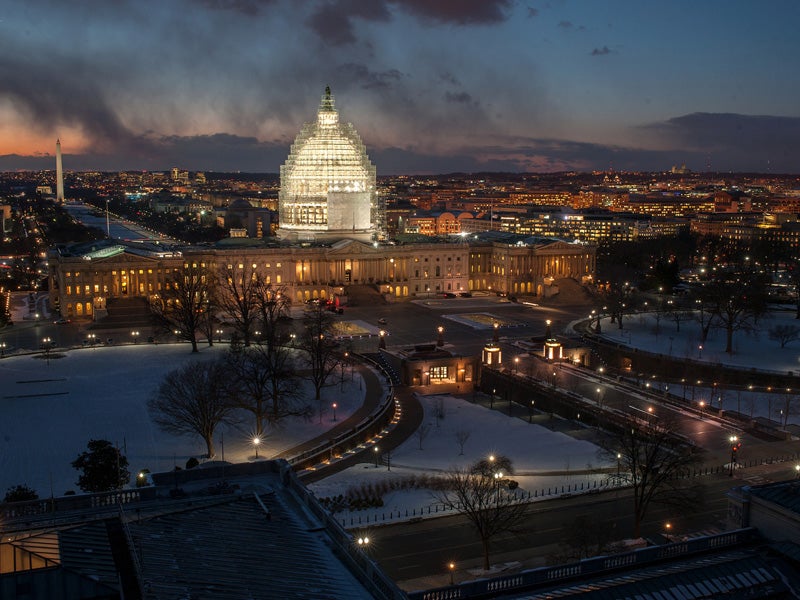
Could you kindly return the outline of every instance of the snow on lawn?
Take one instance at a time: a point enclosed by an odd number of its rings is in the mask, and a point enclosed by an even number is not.
[[[760,320],[754,331],[735,331],[733,338],[733,354],[726,354],[726,333],[724,329],[712,328],[705,342],[701,341],[700,325],[696,320],[682,321],[679,332],[675,322],[662,315],[658,324],[655,313],[643,313],[624,317],[622,330],[606,316],[601,321],[602,336],[611,340],[665,355],[693,360],[783,373],[790,371],[800,374],[800,338],[789,343],[782,349],[779,342],[769,339],[769,331],[777,326],[792,326],[800,329],[800,321],[795,318],[795,311],[773,311]]]
[[[318,498],[333,497],[370,484],[380,486],[381,480],[397,480],[425,475],[440,478],[454,468],[465,468],[492,454],[511,457],[514,473],[510,478],[518,481],[522,491],[541,494],[544,489],[585,482],[604,481],[607,476],[590,473],[578,474],[570,472],[578,470],[591,471],[605,465],[601,464],[598,446],[526,421],[452,396],[426,396],[420,398],[425,411],[424,422],[430,430],[420,445],[419,437],[414,435],[391,454],[391,471],[387,470],[386,455],[377,469],[374,462],[359,464],[309,486]],[[400,513],[402,518],[415,511],[418,516],[421,507],[436,506],[435,494],[425,488],[390,492],[383,497],[384,507],[354,512],[339,513],[336,517],[349,524],[352,516],[358,524],[358,519]],[[456,436],[458,432],[469,432],[462,456]],[[436,408],[439,402],[443,403],[445,417],[436,425]]]
[[[78,473],[70,464],[85,449],[89,439],[107,439],[117,444],[128,458],[131,474],[145,467],[154,472],[171,470],[174,465],[184,466],[187,458],[204,455],[206,445],[196,436],[177,437],[163,432],[151,422],[146,403],[167,373],[189,362],[210,360],[226,351],[228,346],[201,347],[201,353],[192,354],[186,344],[140,344],[114,347],[100,347],[54,352],[48,363],[40,354],[8,357],[0,361],[0,500],[10,486],[26,483],[42,496],[60,495],[67,490],[79,491],[76,484]],[[342,390],[339,382],[323,390],[324,410],[321,424],[318,406],[313,406],[313,390],[308,382],[303,382],[304,396],[312,401],[313,418],[307,421],[297,418],[286,423],[280,430],[270,431],[259,448],[260,456],[271,456],[319,435],[350,415],[362,405],[364,396],[357,372],[352,381],[346,376]],[[230,462],[246,461],[253,456],[252,438],[253,426],[251,413],[241,412],[241,423],[220,427],[215,437],[217,457]],[[329,408],[333,401],[337,403],[335,423]]]
[[[655,313],[642,313],[624,318],[622,330],[607,317],[601,320],[602,337],[620,343],[652,352],[689,360],[785,374],[790,372],[800,376],[800,339],[789,342],[782,349],[779,342],[769,338],[769,330],[779,326],[800,328],[800,324],[793,311],[773,311],[760,321],[754,332],[738,331],[733,334],[733,354],[725,353],[726,335],[724,329],[712,328],[707,339],[701,343],[700,326],[696,320],[682,321],[679,332],[675,322],[663,316],[658,322]],[[706,405],[755,417],[764,417],[780,423],[800,424],[800,400],[798,390],[790,391],[775,389],[769,394],[763,388],[754,391],[725,389],[723,381],[718,388],[708,387],[709,381],[700,386],[673,384],[670,389],[672,393]]]

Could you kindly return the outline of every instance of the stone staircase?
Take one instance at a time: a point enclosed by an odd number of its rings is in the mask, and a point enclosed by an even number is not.
[[[350,285],[346,287],[347,303],[350,306],[369,306],[383,304],[387,303],[383,295],[378,290],[376,285]]]
[[[155,325],[147,300],[143,298],[114,298],[107,301],[106,316],[97,319],[90,329],[139,328],[143,330],[142,335]]]

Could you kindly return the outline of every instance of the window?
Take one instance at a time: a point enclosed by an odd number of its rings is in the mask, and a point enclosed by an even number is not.
[[[438,379],[440,380],[448,378],[448,366],[437,366],[430,368],[430,377],[433,381],[433,379]]]

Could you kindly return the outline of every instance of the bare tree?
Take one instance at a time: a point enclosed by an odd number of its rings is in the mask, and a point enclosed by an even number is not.
[[[419,426],[415,432],[415,436],[417,437],[419,444],[419,450],[423,450],[423,443],[426,438],[430,432],[431,426],[424,423]]]
[[[460,449],[459,455],[464,455],[464,447],[471,435],[471,430],[460,429],[455,432],[455,437]]]
[[[623,427],[613,437],[614,447],[608,448],[608,454],[618,460],[628,475],[633,488],[634,508],[634,537],[640,537],[642,521],[651,503],[660,503],[689,508],[693,506],[693,491],[682,477],[699,463],[699,457],[676,438],[677,426],[668,420],[660,419],[656,425],[631,424]]]
[[[677,304],[668,304],[668,318],[674,322],[676,327],[676,332],[680,334],[681,323],[690,321],[694,319],[693,313],[684,306]]]
[[[151,311],[162,328],[174,333],[180,339],[190,342],[193,352],[198,352],[196,336],[206,318],[206,312],[212,289],[211,274],[204,264],[187,259],[182,270],[177,268],[167,277],[162,292],[151,297],[150,304]]]
[[[306,362],[309,367],[309,377],[315,389],[315,400],[321,404],[321,391],[338,365],[341,359],[338,353],[339,345],[333,335],[333,314],[320,303],[307,304],[303,319],[304,330],[301,339],[301,348],[304,352]]]
[[[483,569],[488,570],[490,566],[490,558],[491,540],[500,533],[512,531],[524,522],[526,506],[517,499],[516,495],[507,492],[507,483],[500,471],[488,472],[476,464],[467,469],[457,469],[446,474],[446,489],[435,494],[439,502],[465,516],[473,526],[480,538],[483,549]],[[510,474],[510,461],[508,465]]]
[[[793,325],[776,325],[768,330],[768,335],[770,340],[779,342],[782,350],[787,344],[800,338],[800,327]]]
[[[258,292],[262,285],[256,264],[246,258],[230,258],[230,263],[220,266],[217,275],[218,302],[220,307],[227,317],[232,320],[234,329],[240,336],[245,346],[250,346],[255,325],[258,318]]]
[[[236,377],[238,392],[236,396],[236,406],[251,413],[255,421],[254,435],[261,438],[267,424],[273,426],[289,416],[309,417],[310,409],[303,401],[299,393],[298,378],[296,374],[289,349],[284,346],[277,346],[270,350],[267,346],[254,345],[231,354],[228,360]]]
[[[721,327],[726,333],[726,347],[725,352],[729,354],[733,353],[733,336],[736,331],[743,330],[752,330],[756,321],[767,311],[766,296],[766,287],[762,276],[755,273],[745,272],[738,275],[728,274],[711,281],[702,288],[702,294]]]
[[[154,396],[148,403],[151,418],[164,431],[181,435],[188,434],[195,434],[201,437],[206,444],[208,457],[214,457],[213,435],[217,426],[228,419],[234,409],[233,399],[235,391],[231,384],[230,374],[225,361],[197,362],[190,363],[167,374]]]
[[[570,523],[561,524],[564,535],[564,544],[568,549],[567,555],[563,557],[563,562],[588,558],[603,553],[609,548],[611,540],[611,530],[603,523],[599,523],[588,515],[579,515]]]

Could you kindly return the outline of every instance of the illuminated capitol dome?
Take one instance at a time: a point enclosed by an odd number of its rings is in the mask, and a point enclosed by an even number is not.
[[[291,241],[323,241],[347,238],[368,241],[379,237],[382,221],[376,194],[376,171],[357,132],[351,124],[341,124],[330,89],[326,87],[315,123],[306,123],[291,148],[290,154],[280,172],[281,184],[279,198],[280,227],[278,237]]]

